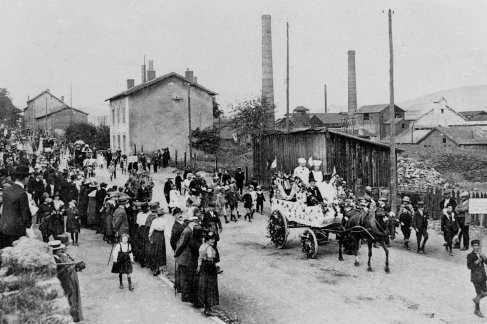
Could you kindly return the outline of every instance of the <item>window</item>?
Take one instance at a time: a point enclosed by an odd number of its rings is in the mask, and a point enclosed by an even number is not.
[[[405,124],[403,122],[402,126],[403,130],[405,128]]]
[[[445,145],[446,141],[446,138],[443,138],[443,142]]]
[[[118,137],[118,144],[117,148],[120,148],[121,146],[121,138],[119,134]]]
[[[123,138],[122,148],[122,152],[126,152],[127,148],[126,147],[126,135],[123,135],[122,140]]]
[[[115,108],[113,108],[112,111],[112,124],[115,124]]]
[[[112,146],[112,150],[114,150],[116,145],[116,137],[117,136],[113,135]]]
[[[444,109],[441,109],[441,113],[443,114],[444,113]]]
[[[369,120],[369,114],[367,113],[366,112],[363,116],[363,120]]]
[[[117,124],[120,124],[120,110],[121,110],[119,106],[117,109]]]
[[[125,104],[122,108],[122,123],[123,123],[127,122],[125,120],[125,114],[126,110],[125,109]]]

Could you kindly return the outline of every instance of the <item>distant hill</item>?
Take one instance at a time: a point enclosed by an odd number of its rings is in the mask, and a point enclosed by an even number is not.
[[[441,91],[429,94],[399,104],[397,105],[406,110],[421,110],[428,104],[443,97],[447,100],[448,106],[459,112],[473,110],[487,110],[487,85],[481,85],[479,86],[466,86],[464,87]]]

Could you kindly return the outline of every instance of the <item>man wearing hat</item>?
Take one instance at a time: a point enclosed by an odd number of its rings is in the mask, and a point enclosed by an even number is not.
[[[414,213],[413,220],[413,226],[416,232],[417,242],[417,253],[421,253],[425,254],[425,250],[424,250],[426,242],[429,237],[427,232],[428,226],[428,216],[424,208],[424,202],[420,200],[417,204],[417,209]],[[421,243],[422,240],[422,245]]]
[[[320,191],[316,185],[317,180],[313,177],[310,177],[309,184],[310,182],[310,186],[307,190],[307,205],[309,206],[313,206],[318,205],[318,204],[323,202],[323,199]]]
[[[74,322],[79,322],[83,320],[79,282],[77,272],[83,270],[82,262],[76,262],[69,255],[65,253],[65,245],[60,242],[62,241],[54,240],[48,243],[52,249],[57,267],[57,275],[70,306],[70,314],[72,317]]]
[[[97,226],[97,233],[100,233],[102,229],[101,213],[105,199],[107,195],[107,189],[106,191],[107,184],[103,181],[100,185],[100,189],[96,192],[95,196],[96,206],[96,214],[97,218],[96,222]]]
[[[451,195],[452,190],[447,188],[447,189],[444,190],[444,198],[440,203],[440,210],[442,211],[449,206],[452,206],[452,209],[455,210],[457,205],[455,199],[452,198]],[[447,246],[448,244],[446,241],[443,246]]]
[[[125,196],[120,196],[117,201],[117,207],[113,215],[112,225],[113,231],[118,239],[120,238],[122,234],[129,234],[129,226],[128,217],[125,208],[129,206],[129,199]]]
[[[12,246],[12,243],[19,238],[26,235],[26,230],[30,228],[32,224],[32,217],[29,206],[27,193],[26,192],[25,187],[29,178],[29,167],[21,165],[16,167],[14,174],[15,182],[10,186],[4,189],[3,196],[3,212],[0,218],[0,231],[2,239],[0,241],[0,249],[8,246]]]
[[[307,161],[303,158],[299,158],[298,161],[299,166],[294,169],[293,176],[295,177],[299,177],[303,182],[307,187],[309,183],[310,172],[308,168],[306,166]]]
[[[241,170],[243,169],[239,167],[235,173],[234,178],[235,179],[237,188],[240,194],[241,195],[242,195],[245,178],[245,173]]]
[[[457,219],[459,224],[460,232],[458,235],[458,246],[459,248],[463,237],[463,248],[460,250],[468,250],[469,246],[469,227],[471,219],[469,212],[469,194],[467,191],[463,191],[460,196],[461,202],[455,209]]]
[[[400,207],[399,214],[399,220],[404,238],[404,247],[408,250],[410,250],[409,241],[411,230],[413,212],[413,208],[411,204],[410,198],[407,196],[403,196],[402,203]]]
[[[175,251],[177,247],[177,244],[182,233],[186,227],[183,218],[184,218],[182,210],[178,207],[173,209],[172,213],[175,219],[174,223],[171,230],[170,242],[171,248]],[[174,289],[179,293],[181,289],[179,279],[179,274],[178,276],[179,271],[177,265],[177,261],[176,259],[175,272],[175,280]]]
[[[179,192],[179,194],[182,194],[182,186],[183,178],[181,177],[181,173],[178,171],[176,174],[175,182],[176,186],[176,190],[180,191]]]
[[[484,266],[484,263],[487,263],[487,258],[480,250],[480,241],[476,239],[471,241],[472,248],[472,252],[467,255],[467,266],[471,273],[471,281],[475,288],[477,296],[473,300],[475,305],[475,309],[474,314],[480,317],[484,317],[480,310],[479,304],[481,299],[487,296],[487,285],[486,283],[487,277]]]
[[[178,241],[174,255],[179,271],[179,280],[181,288],[181,297],[183,302],[188,302],[197,303],[197,286],[194,279],[197,266],[199,243],[193,238],[193,230],[199,220],[198,217],[193,216],[188,219],[188,224],[184,229]]]

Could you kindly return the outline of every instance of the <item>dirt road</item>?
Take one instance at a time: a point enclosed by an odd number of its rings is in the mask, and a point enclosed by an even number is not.
[[[219,245],[224,273],[219,277],[220,307],[228,313],[236,313],[241,323],[449,323],[482,323],[473,313],[474,288],[469,281],[469,272],[466,266],[466,252],[455,250],[455,256],[449,257],[442,246],[443,239],[430,230],[430,239],[426,247],[427,255],[416,255],[414,243],[410,252],[401,248],[402,234],[394,241],[390,253],[391,274],[384,273],[384,252],[380,249],[374,249],[372,261],[374,272],[366,272],[366,247],[361,250],[361,264],[358,268],[353,265],[354,257],[345,255],[345,262],[338,261],[337,245],[332,243],[321,246],[316,259],[306,260],[300,251],[298,236],[303,230],[291,230],[288,247],[281,250],[275,249],[266,237],[267,216],[256,214],[252,224],[241,219],[236,223],[225,224]],[[172,172],[155,174],[154,201],[164,201],[162,189],[163,180],[168,176],[175,177]],[[168,264],[173,272],[172,251],[168,251]],[[166,228],[171,228],[173,220],[171,216],[167,216]]]

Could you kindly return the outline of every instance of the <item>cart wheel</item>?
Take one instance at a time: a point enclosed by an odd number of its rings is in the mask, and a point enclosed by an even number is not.
[[[281,249],[285,247],[287,241],[287,237],[289,233],[288,228],[287,220],[281,213],[277,213],[275,217],[272,213],[269,219],[268,229],[268,233],[271,240],[274,243],[275,247]]]
[[[317,239],[315,234],[311,229],[307,228],[303,233],[301,236],[302,245],[303,247],[302,249],[308,259],[312,258],[316,258],[315,257],[317,253],[318,245]]]

